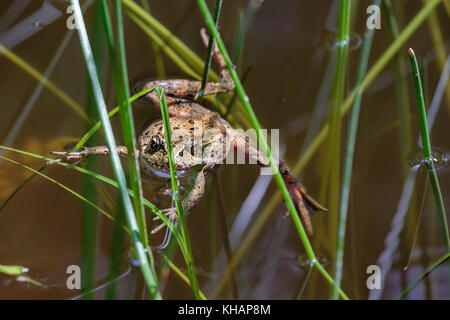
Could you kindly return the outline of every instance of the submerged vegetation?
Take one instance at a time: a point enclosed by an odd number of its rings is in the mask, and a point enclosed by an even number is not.
[[[77,36],[80,41],[72,41],[80,58],[75,69],[88,73],[82,92],[88,92],[87,104],[74,98],[76,93],[66,91],[67,84],[50,76],[71,38],[64,39],[46,71],[0,38],[0,52],[11,73],[23,70],[27,78],[39,81],[29,104],[16,103],[15,116],[4,119],[0,152],[0,233],[11,216],[20,214],[16,200],[40,184],[50,184],[59,188],[47,188],[46,193],[59,194],[61,189],[85,205],[79,208],[60,209],[66,198],[41,194],[28,200],[54,202],[34,208],[34,216],[49,210],[64,214],[82,211],[81,230],[80,258],[69,258],[85,272],[82,288],[75,293],[64,288],[66,278],[60,277],[57,291],[51,276],[40,276],[33,271],[33,258],[0,259],[0,276],[9,279],[0,283],[0,297],[8,297],[8,289],[25,298],[28,294],[5,283],[25,283],[56,298],[113,299],[122,297],[139,299],[292,298],[369,299],[388,298],[450,298],[449,235],[447,217],[449,180],[446,171],[449,143],[439,135],[448,133],[450,86],[449,29],[450,1],[428,0],[407,8],[387,0],[374,0],[370,10],[358,1],[336,0],[328,10],[328,51],[316,44],[301,43],[318,39],[298,32],[283,38],[282,25],[275,36],[257,19],[261,13],[273,26],[262,1],[250,0],[238,10],[225,1],[194,0],[171,22],[158,17],[171,8],[151,1],[114,0],[84,1],[70,0],[76,29],[63,31]],[[200,210],[188,217],[180,196],[191,190],[178,174],[173,157],[169,156],[170,177],[158,178],[142,169],[136,151],[142,117],[163,118],[167,154],[172,155],[172,139],[166,95],[162,87],[143,89],[132,82],[143,79],[140,68],[147,63],[150,77],[199,79],[202,84],[194,100],[214,110],[236,127],[255,130],[259,145],[269,158],[275,184],[273,190],[261,174],[255,185],[244,167],[214,170]],[[261,133],[263,126],[280,128],[281,146],[295,173],[330,211],[313,217],[315,234],[309,238],[278,168],[266,135]],[[299,57],[266,61],[268,72],[255,56],[250,64],[245,53],[262,49],[250,35],[274,38],[298,52],[304,45],[310,54],[304,71],[292,76],[288,65]],[[205,82],[221,80],[211,65],[214,42],[222,54],[235,87],[234,92],[204,97]],[[47,151],[66,148],[67,154],[89,145],[101,145],[103,140],[109,148],[109,167],[105,157],[70,164],[48,157]],[[51,100],[54,116],[38,110],[42,129],[25,130],[23,126],[43,89],[59,100]],[[72,120],[65,120],[57,134],[81,135],[80,123],[87,129],[81,139],[67,138],[58,141],[48,137],[44,123],[69,111]],[[199,27],[206,27],[210,36],[208,48],[198,56],[190,46],[191,34],[198,38]],[[151,91],[157,92],[161,112],[152,114],[149,107],[137,102]],[[407,163],[416,132],[421,134],[418,145],[424,154],[411,168]],[[368,267],[375,265],[382,271],[376,282],[382,290],[370,290]],[[150,236],[155,215],[167,225],[165,236]],[[49,143],[17,144],[23,136],[35,135]],[[67,263],[61,251],[55,251],[53,272]],[[177,209],[178,225],[164,215],[167,204]],[[69,227],[51,213],[49,223],[62,232]],[[0,238],[0,251],[15,241],[9,231]],[[264,59],[284,56],[273,47],[261,54]],[[265,81],[256,91],[250,83],[254,72]],[[416,57],[410,46],[417,47],[424,65],[421,78]],[[362,48],[352,48],[352,37],[361,31]],[[120,159],[117,148],[121,143],[127,147],[127,159]],[[282,5],[294,8],[315,5],[292,1]],[[284,72],[287,83],[276,84],[272,78]],[[438,145],[429,140],[435,121]],[[413,112],[412,96],[417,97],[418,113]],[[11,99],[5,90],[1,90],[5,102]],[[434,202],[426,191],[430,182]],[[289,220],[280,219],[287,207]],[[402,275],[390,274],[395,267]],[[27,99],[29,90],[19,92]],[[304,137],[311,138],[302,148]],[[285,94],[292,105],[285,104]],[[9,224],[10,229],[21,227]]]

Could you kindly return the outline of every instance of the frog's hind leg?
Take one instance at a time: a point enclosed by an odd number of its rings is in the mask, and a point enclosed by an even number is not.
[[[170,80],[156,80],[147,82],[139,87],[139,91],[153,88],[162,87],[166,96],[167,104],[169,105],[184,102],[183,100],[193,100],[201,86],[201,82],[196,80],[176,79],[172,79]],[[158,107],[159,107],[159,99],[156,92],[152,90],[146,97],[151,103]]]
[[[296,208],[299,214],[308,235],[310,236],[313,234],[313,230],[311,222],[311,218],[314,213],[314,211],[319,210],[325,212],[329,210],[321,205],[310,196],[307,191],[303,186],[297,179],[285,162],[283,160],[279,160],[279,169],[285,183]]]
[[[309,195],[304,187],[297,179],[293,173],[284,161],[280,158],[279,163],[279,169],[280,173],[292,199],[297,211],[298,212],[308,235],[310,236],[313,234],[313,230],[311,222],[311,218],[315,210],[327,211],[327,209],[322,206]],[[234,151],[245,148],[245,160],[251,162],[249,163],[257,164],[261,167],[270,167],[270,161],[268,157],[257,149],[246,137],[241,134],[236,134],[232,142],[231,142],[234,147]]]
[[[297,179],[293,173],[284,161],[280,158],[279,163],[279,170],[285,184],[293,201],[297,211],[299,214],[308,235],[310,236],[313,234],[313,230],[311,222],[311,218],[315,210],[327,211],[327,209],[322,206],[309,195],[304,187]],[[245,160],[257,164],[261,167],[270,167],[270,161],[268,157],[257,149],[246,137],[241,134],[236,134],[232,142],[231,142],[234,147],[234,152],[245,147]]]
[[[201,81],[193,80],[175,79],[173,80],[159,80],[151,81],[139,86],[139,90],[143,90],[151,88],[162,87],[165,93],[168,106],[185,102],[184,100],[193,100],[196,98],[201,87]],[[231,77],[224,59],[218,48],[215,41],[212,54],[214,61],[218,64],[221,81],[219,82],[207,82],[202,96],[207,96],[234,90],[234,83]],[[152,91],[146,97],[149,101],[157,107],[159,107],[159,99],[157,96],[156,92]],[[208,46],[209,38],[206,33],[206,29],[201,29],[201,36],[205,46]]]

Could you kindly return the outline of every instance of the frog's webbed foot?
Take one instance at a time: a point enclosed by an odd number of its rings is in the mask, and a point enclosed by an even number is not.
[[[295,176],[290,169],[283,160],[280,160],[279,169],[285,183],[288,189],[290,196],[293,201],[297,211],[299,214],[308,235],[310,236],[313,234],[313,230],[311,222],[311,218],[315,211],[319,210],[325,212],[329,210],[322,206],[309,195],[306,190],[301,183],[297,180]],[[285,214],[288,215],[289,213]]]
[[[173,208],[169,208],[161,210],[164,214],[174,225],[176,227],[178,220],[177,211],[175,207],[171,207]],[[166,223],[163,222],[151,230],[151,234],[154,234],[158,232],[167,226]],[[157,221],[162,219],[158,216],[157,216],[153,218],[153,221]]]

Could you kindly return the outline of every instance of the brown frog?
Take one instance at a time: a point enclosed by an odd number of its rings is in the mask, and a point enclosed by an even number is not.
[[[158,80],[145,83],[141,89],[161,86],[164,90],[167,102],[174,154],[174,161],[179,177],[192,175],[193,169],[198,167],[198,172],[195,177],[192,189],[182,201],[183,207],[188,211],[196,205],[203,195],[205,190],[205,174],[217,164],[222,164],[231,152],[243,155],[248,163],[253,163],[263,167],[270,167],[270,162],[265,153],[257,149],[254,144],[241,130],[237,130],[217,113],[203,107],[194,101],[201,85],[200,81],[186,80]],[[170,177],[169,162],[163,120],[161,119],[148,126],[138,138],[136,154],[143,168],[160,176]],[[296,178],[284,161],[280,159],[278,163],[279,169],[290,195],[301,218],[308,235],[312,235],[313,231],[310,219],[315,210],[327,211],[327,209],[316,202]],[[221,82],[207,82],[204,92],[205,96],[233,90],[235,85],[230,76],[223,58],[218,49],[215,45],[213,51],[213,57],[220,69]],[[80,150],[66,155],[65,159],[69,161],[78,161],[90,155],[106,155],[109,151],[105,145],[94,147],[85,147]],[[152,91],[146,97],[155,107],[160,108],[159,99],[156,92]],[[177,215],[175,207],[162,210],[170,219],[176,223]],[[120,155],[127,155],[127,148],[119,145],[117,149]],[[166,225],[161,224],[151,231],[155,234]],[[208,44],[208,38],[203,30],[201,34],[204,42]],[[65,152],[51,152],[61,156]]]

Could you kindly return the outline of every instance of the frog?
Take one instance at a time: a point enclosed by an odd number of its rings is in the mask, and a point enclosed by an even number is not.
[[[205,193],[207,174],[216,166],[224,163],[225,158],[232,152],[243,154],[248,163],[255,164],[263,168],[271,167],[270,158],[254,144],[242,131],[235,128],[219,114],[201,105],[197,101],[198,93],[201,87],[201,81],[181,79],[147,81],[140,85],[140,90],[159,87],[163,89],[166,100],[172,137],[173,156],[177,177],[194,176],[191,189],[182,200],[182,206],[188,212],[193,209]],[[152,122],[139,136],[134,153],[139,160],[141,168],[158,176],[170,178],[169,158],[163,119]],[[321,205],[309,195],[305,187],[301,184],[287,164],[281,159],[275,159],[280,173],[308,236],[314,235],[311,220],[315,211],[328,211],[325,207]],[[212,57],[219,69],[220,82],[207,82],[204,89],[203,96],[209,96],[234,90],[235,86],[223,57],[215,42],[212,48]],[[106,155],[110,153],[107,146],[84,147],[71,153],[53,151],[52,154],[63,156],[62,160],[70,162],[77,162],[86,157],[93,155]],[[161,97],[154,90],[145,95],[144,99],[159,109]],[[162,210],[169,220],[177,224],[177,209],[173,206]],[[128,156],[128,149],[124,146],[117,146],[117,152],[122,156]],[[161,223],[151,230],[152,235],[166,227],[166,223]],[[209,42],[209,38],[206,33],[205,29],[201,29],[201,37],[206,46]],[[160,220],[156,215],[153,220]]]

